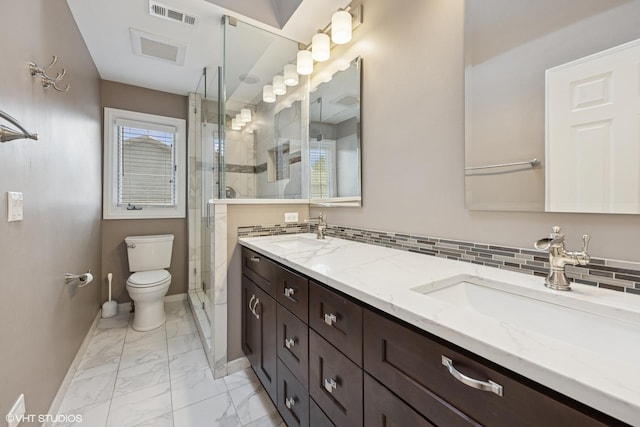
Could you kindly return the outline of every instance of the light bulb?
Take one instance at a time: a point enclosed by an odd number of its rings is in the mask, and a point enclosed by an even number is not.
[[[333,14],[331,21],[331,39],[334,43],[339,44],[343,44],[347,43],[351,40],[352,36],[352,18],[350,13],[346,11],[342,10],[337,12]]]
[[[273,93],[276,95],[282,95],[286,94],[286,86],[284,82],[284,79],[282,75],[277,75],[273,77]]]
[[[244,109],[241,109],[241,120],[245,123],[247,123],[251,121],[252,115],[251,110],[246,108],[242,108]]]
[[[300,50],[297,54],[297,73],[301,75],[310,75],[313,71],[313,61],[311,52],[307,50]]]
[[[323,33],[316,33],[312,38],[312,45],[311,49],[312,55],[313,60],[320,62],[328,60],[330,56],[330,39],[328,35]]]
[[[275,102],[276,98],[276,97],[273,91],[273,86],[271,85],[265,85],[263,88],[263,101],[267,103],[271,103]]]
[[[298,83],[298,74],[296,70],[296,65],[294,64],[287,64],[284,68],[284,81],[285,85],[290,86],[296,86]]]

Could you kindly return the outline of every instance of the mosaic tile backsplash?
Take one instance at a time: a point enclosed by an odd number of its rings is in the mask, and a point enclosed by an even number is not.
[[[454,240],[356,228],[328,225],[325,234],[329,236],[428,255],[493,267],[544,277],[549,273],[548,253],[543,251]],[[640,263],[602,259],[603,258],[591,258],[591,262],[585,266],[566,266],[565,270],[569,278],[578,283],[589,285],[612,290],[640,295]],[[272,235],[315,232],[315,224],[296,223],[276,225],[239,227],[238,232],[239,237],[254,237]]]

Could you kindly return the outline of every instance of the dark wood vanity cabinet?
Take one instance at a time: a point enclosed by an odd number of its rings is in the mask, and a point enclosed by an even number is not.
[[[254,370],[288,426],[444,426],[556,426],[561,427],[621,426],[625,424],[616,420],[443,340],[307,278],[243,247],[242,308],[242,346]]]

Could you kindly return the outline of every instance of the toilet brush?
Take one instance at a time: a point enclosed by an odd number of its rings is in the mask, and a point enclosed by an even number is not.
[[[118,312],[118,305],[116,301],[111,301],[112,293],[112,277],[113,277],[112,273],[108,273],[107,278],[108,278],[109,294],[109,300],[103,303],[102,308],[102,318],[106,318],[115,316]]]

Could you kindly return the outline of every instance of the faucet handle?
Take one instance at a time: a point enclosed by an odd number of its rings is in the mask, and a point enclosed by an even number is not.
[[[591,237],[590,235],[586,234],[582,236],[583,244],[582,252],[586,253],[588,251],[588,247]]]
[[[557,234],[560,233],[561,229],[561,227],[557,226],[553,226],[552,229],[553,233]]]

